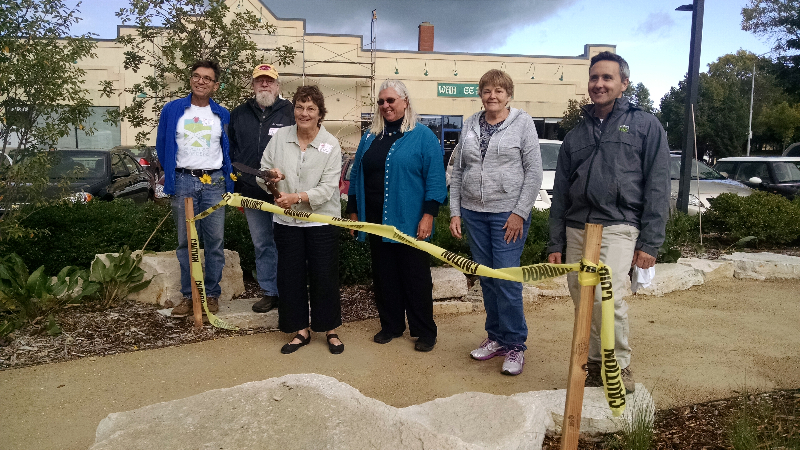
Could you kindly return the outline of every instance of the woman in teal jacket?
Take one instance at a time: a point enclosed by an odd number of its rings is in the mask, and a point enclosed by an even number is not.
[[[433,230],[433,219],[438,213],[439,206],[446,200],[447,192],[441,147],[438,140],[431,130],[416,122],[406,86],[399,80],[387,80],[381,86],[373,123],[370,129],[361,139],[352,168],[347,211],[351,219],[394,226],[400,231],[419,240],[429,240]],[[431,351],[436,343],[437,329],[433,318],[432,297],[432,285],[429,256],[420,250],[379,236],[369,235],[375,296],[382,329],[373,337],[375,342],[385,344],[404,333],[406,315],[411,336],[418,338],[414,348],[419,351]],[[359,233],[359,240],[364,240],[364,233]]]

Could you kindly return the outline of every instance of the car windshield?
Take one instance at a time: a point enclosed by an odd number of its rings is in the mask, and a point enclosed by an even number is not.
[[[540,143],[541,154],[542,162],[542,170],[556,170],[556,167],[560,145],[559,143]]]
[[[80,179],[87,179],[102,178],[106,173],[105,165],[106,161],[105,155],[97,152],[59,151],[56,157],[55,163],[50,172],[50,179],[56,179],[66,177]]]
[[[800,170],[796,164],[791,162],[775,162],[773,165],[773,169],[778,183],[796,182],[800,182]]]
[[[699,179],[704,180],[723,180],[727,178],[718,172],[700,161],[692,160],[692,164],[691,175],[692,179],[696,179],[698,176],[698,168],[699,170]],[[674,156],[670,158],[670,174],[672,180],[680,180],[681,158]]]

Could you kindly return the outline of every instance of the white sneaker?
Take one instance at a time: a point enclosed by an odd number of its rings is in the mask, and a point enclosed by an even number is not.
[[[486,338],[482,343],[477,349],[473,350],[470,354],[473,359],[480,360],[487,360],[492,358],[496,356],[501,356],[506,354],[507,350],[497,342]]]
[[[507,352],[505,360],[502,367],[501,373],[508,375],[517,375],[521,373],[523,369],[524,363],[524,352],[522,351],[511,350]]]

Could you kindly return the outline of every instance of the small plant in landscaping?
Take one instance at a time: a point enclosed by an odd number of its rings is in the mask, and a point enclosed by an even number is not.
[[[655,430],[654,427],[655,405],[652,401],[648,402],[644,401],[635,401],[630,403],[630,419],[623,422],[621,431],[612,435],[606,436],[606,443],[610,449],[627,450],[649,450],[654,439]]]
[[[104,257],[108,260],[108,265],[100,258],[96,258],[91,266],[90,279],[100,284],[99,297],[95,301],[95,306],[101,309],[107,309],[119,301],[125,299],[128,294],[137,292],[147,287],[152,279],[144,280],[145,271],[139,267],[142,259],[141,253],[134,256],[126,245],[117,255],[108,254]]]
[[[745,390],[739,398],[739,406],[731,412],[727,418],[726,434],[733,450],[747,450],[759,448],[778,449],[795,449],[800,448],[800,432],[798,428],[800,413],[800,405],[796,402],[787,402],[779,403],[784,406],[777,407],[770,401],[771,397],[751,393]],[[794,396],[799,396],[796,390]]]
[[[35,325],[44,319],[48,320],[46,328],[49,333],[57,335],[60,331],[52,315],[65,305],[78,303],[85,297],[94,294],[99,288],[98,284],[90,282],[87,271],[71,266],[64,267],[55,278],[46,275],[42,266],[29,274],[27,267],[19,256],[13,253],[0,260],[0,310],[0,336],[3,336],[26,324]]]

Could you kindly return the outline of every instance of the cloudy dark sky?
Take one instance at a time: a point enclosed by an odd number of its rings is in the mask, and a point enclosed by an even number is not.
[[[365,45],[369,40],[371,16],[371,11],[377,8],[377,39],[379,48],[413,50],[417,48],[417,26],[423,22],[431,22],[435,28],[435,49],[439,51],[487,52],[504,45],[514,30],[545,21],[560,10],[564,10],[579,0],[512,0],[498,1],[476,0],[404,0],[400,1],[372,0],[333,0],[329,1],[309,0],[276,1],[264,0],[265,4],[279,17],[301,17],[306,19],[308,32],[338,33],[364,35]]]

